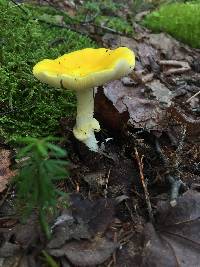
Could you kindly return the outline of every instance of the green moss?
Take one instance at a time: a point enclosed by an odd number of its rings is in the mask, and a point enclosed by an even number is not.
[[[98,16],[95,21],[96,23],[101,25],[102,24],[112,29],[118,31],[116,32],[123,33],[129,35],[133,35],[133,28],[127,21],[122,18],[118,17],[100,16]]]
[[[101,1],[92,0],[88,1],[85,1],[83,8],[83,10],[86,10],[90,12],[100,12],[104,10],[109,10],[110,13],[115,13],[120,6],[121,8],[121,4],[115,2],[111,0],[103,0]]]
[[[103,25],[120,33],[128,35],[133,35],[133,28],[131,23],[130,23],[122,17],[116,15],[118,11],[118,9],[124,9],[123,5],[119,3],[117,3],[111,0],[107,0],[99,1],[89,0],[91,1],[85,1],[84,5],[80,8],[76,17],[78,20],[85,21],[90,20],[90,18],[95,18],[94,23],[98,25]]]
[[[3,137],[7,140],[14,140],[19,136],[24,136],[29,135],[37,137],[44,136],[55,133],[58,128],[60,118],[74,112],[76,101],[73,93],[69,91],[56,89],[47,86],[41,83],[33,77],[32,68],[37,62],[45,58],[55,58],[67,52],[87,47],[94,47],[95,45],[90,39],[69,30],[42,23],[35,19],[46,13],[51,15],[55,15],[55,10],[47,8],[43,9],[35,7],[20,5],[26,10],[27,14],[14,5],[4,0],[0,0],[0,23],[1,27],[0,36],[0,131],[0,137]]]
[[[148,15],[143,22],[143,24],[151,29],[156,32],[164,31],[170,34],[177,39],[195,48],[200,48],[200,1],[196,2],[180,3],[176,3],[162,6],[160,9]]]

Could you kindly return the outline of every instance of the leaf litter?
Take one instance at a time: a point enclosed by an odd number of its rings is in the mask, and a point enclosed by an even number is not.
[[[159,130],[164,132],[170,128],[169,123],[169,115],[175,118],[173,108],[178,109],[185,101],[185,108],[180,113],[190,117],[194,117],[196,127],[200,128],[198,116],[193,112],[189,108],[186,97],[179,97],[176,92],[180,85],[181,75],[185,73],[188,80],[185,84],[185,96],[187,96],[191,86],[187,86],[191,78],[199,75],[193,71],[193,64],[199,56],[199,51],[196,49],[192,49],[187,46],[180,43],[165,33],[155,34],[151,33],[137,24],[135,24],[135,29],[137,33],[136,38],[130,38],[122,36],[118,36],[111,34],[105,34],[102,39],[103,45],[114,48],[120,46],[127,46],[135,52],[136,56],[136,66],[132,76],[132,86],[126,84],[123,80],[112,82],[103,87],[97,95],[97,100],[96,111],[97,115],[101,120],[100,108],[102,102],[107,104],[106,110],[109,110],[109,106],[113,105],[115,108],[115,120],[117,125],[117,113],[119,113],[119,123],[123,118],[126,125],[127,117],[130,124],[135,128],[143,128],[149,131]],[[103,115],[103,122],[107,125],[112,125],[112,114]],[[121,114],[127,112],[126,116],[122,118]],[[105,101],[104,97],[108,99],[108,102]],[[185,121],[186,127],[189,123]],[[179,104],[179,98],[182,100]]]
[[[48,246],[48,253],[53,256],[58,257],[64,256],[72,263],[78,266],[93,266],[102,263],[109,258],[119,245],[103,235],[104,233],[112,222],[114,217],[114,201],[103,199],[99,199],[93,202],[82,199],[80,195],[75,194],[70,197],[71,206],[69,210],[64,210],[61,216],[65,219],[59,224],[55,225],[54,230],[54,235]],[[70,211],[71,215],[68,215]]]
[[[191,190],[182,195],[178,200],[177,206],[173,208],[166,202],[159,202],[157,210],[158,215],[157,218],[157,223],[155,227],[150,224],[146,224],[144,230],[144,244],[142,260],[142,266],[161,266],[165,267],[178,266],[182,267],[189,266],[198,266],[200,261],[200,235],[199,231],[200,223],[200,193]]]

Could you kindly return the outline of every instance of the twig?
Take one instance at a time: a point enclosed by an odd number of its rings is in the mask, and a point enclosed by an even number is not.
[[[135,154],[139,169],[140,175],[141,180],[145,195],[145,198],[146,202],[149,215],[150,220],[153,224],[154,220],[153,214],[152,212],[152,208],[150,200],[149,194],[145,180],[143,172],[143,164],[142,159],[140,159],[136,146],[135,148]]]
[[[109,27],[101,25],[93,24],[93,23],[89,25],[92,25],[94,27],[99,28],[105,31],[115,34],[126,36],[127,38],[127,35],[126,34],[122,35],[124,34],[121,32],[119,32]]]
[[[132,210],[129,206],[127,202],[128,201],[125,201],[125,205],[130,214],[131,218],[134,223],[135,219],[135,218],[133,214]]]
[[[164,166],[167,170],[166,174],[166,178],[169,182],[171,185],[170,206],[171,205],[172,207],[176,206],[177,202],[178,195],[181,188],[182,186],[185,190],[186,188],[185,182],[184,184],[179,175],[177,176],[172,176],[171,173],[173,171],[169,170],[169,161],[162,151],[160,145],[158,141],[158,139],[157,138],[155,144],[156,146],[156,150]],[[184,138],[185,138],[185,134],[184,136],[185,130],[183,133],[184,137],[182,137],[182,138],[179,145],[177,149],[177,153],[180,154],[181,149],[182,150]],[[177,170],[180,164],[177,157],[174,168],[177,173],[178,173],[178,170]]]
[[[179,142],[178,146],[176,150],[176,157],[174,167],[176,172],[179,173],[179,168],[181,160],[181,154],[183,149],[184,143],[186,136],[186,127],[185,125],[182,127],[181,138]],[[178,177],[180,178],[179,174]]]
[[[95,28],[100,28],[108,32],[110,32],[116,34],[122,35],[122,33],[108,27],[99,25],[92,23],[91,22],[99,15],[98,11],[91,19],[84,21],[79,20],[73,17],[72,17],[61,10],[59,10],[55,7],[56,6],[49,1],[47,0],[43,0],[46,2],[55,9],[62,13],[66,16],[71,20],[77,23],[77,25],[87,26],[85,25],[89,24]],[[68,23],[68,25],[64,24],[65,25],[60,25],[61,27],[70,29],[79,33],[79,34],[83,34],[83,33],[75,29],[75,27],[70,27]],[[50,24],[53,26],[54,26],[58,27],[59,25],[51,23],[47,23]],[[37,20],[41,22],[47,22],[42,20],[41,20]],[[84,34],[89,36],[91,36],[88,34]],[[73,25],[72,23],[71,25]]]
[[[20,4],[19,4],[14,0],[9,0],[13,3],[22,11],[27,15],[28,15],[28,12],[23,8],[22,8]]]
[[[108,191],[108,186],[110,175],[111,169],[109,169],[107,176],[105,180],[105,186],[104,195],[105,199],[107,199]]]
[[[76,27],[72,24],[68,25],[70,24],[57,24],[46,21],[35,17],[33,19],[37,20],[39,22],[47,24],[53,27],[64,28],[64,29],[68,29],[72,31],[76,32],[84,36],[87,36],[91,38],[92,40],[92,36],[90,34],[84,33],[76,29]],[[15,5],[27,15],[28,15],[28,12],[24,9],[16,2],[14,1],[16,0],[11,0]],[[81,24],[80,21],[77,20],[66,14],[66,13],[59,10],[62,13],[73,21],[78,23],[79,25]],[[55,8],[56,10],[56,7],[47,0],[43,0],[45,1],[51,6]]]
[[[62,14],[68,17],[75,24],[71,23],[65,24],[67,23],[60,24],[56,24],[37,18],[32,18],[34,19],[38,21],[38,22],[45,23],[53,27],[65,28],[78,33],[84,36],[87,36],[95,40],[95,38],[91,32],[90,34],[90,29],[85,29],[87,26],[91,26],[95,28],[94,32],[97,32],[97,29],[100,29],[106,32],[123,36],[129,37],[128,35],[121,32],[119,32],[111,28],[101,25],[99,25],[95,23],[90,23],[90,19],[89,21],[81,21],[73,17],[72,17],[61,10],[58,11],[62,13]],[[29,15],[28,14],[25,9],[23,9],[20,5],[15,2],[15,0],[10,0],[14,3],[27,15]],[[45,1],[57,10],[58,10],[56,7],[47,0],[43,0]],[[85,32],[82,32],[76,28],[83,27]],[[95,19],[95,17],[99,14],[95,14],[95,15],[91,20]]]
[[[162,60],[158,63],[161,65],[168,66],[173,66],[176,68],[171,68],[165,71],[162,72],[167,75],[174,74],[180,74],[185,72],[191,69],[190,64],[189,66],[188,62],[183,61],[169,60]]]
[[[107,267],[111,267],[112,266],[114,262],[113,263],[113,259],[111,259],[107,266]]]
[[[189,98],[186,102],[187,104],[189,102],[194,98],[200,94],[200,89],[199,91]]]
[[[72,31],[74,31],[82,35],[87,36],[91,38],[92,37],[88,34],[82,32],[76,29],[75,28],[73,24],[68,25],[64,24],[57,24],[46,21],[41,19],[38,19],[34,18],[39,22],[44,23],[49,25],[53,27],[64,28],[64,29],[68,29]]]
[[[132,232],[130,234],[123,238],[119,240],[120,245],[123,246],[129,242],[130,240],[135,234],[136,233]]]

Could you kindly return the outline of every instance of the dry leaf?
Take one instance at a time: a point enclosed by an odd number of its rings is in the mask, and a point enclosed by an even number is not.
[[[114,212],[114,202],[109,200],[103,199],[99,199],[94,201],[90,201],[86,199],[82,199],[79,194],[71,194],[70,199],[71,205],[69,209],[63,211],[62,216],[63,220],[59,224],[55,225],[54,230],[54,235],[48,245],[48,248],[58,248],[63,245],[68,241],[72,239],[80,240],[81,239],[90,239],[97,235],[100,235],[104,233],[113,220]]]
[[[145,243],[143,253],[143,260],[142,267],[148,267],[152,266],[159,267],[170,267],[174,266],[185,267],[195,267],[199,266],[200,258],[200,230],[199,232],[200,224],[200,193],[191,190],[186,192],[183,196],[178,199],[178,203],[175,207],[171,207],[168,202],[160,202],[158,209],[157,223],[158,222],[155,229],[152,224],[147,224],[144,231]]]
[[[146,98],[144,94],[145,90],[145,86],[129,87],[125,87],[121,81],[115,81],[110,83],[103,87],[103,94],[100,88],[96,98],[95,107],[98,118],[110,128],[111,127],[115,130],[120,130],[119,127],[123,128],[122,127],[123,123],[125,124],[128,122],[136,128],[143,128],[147,130],[162,130],[163,128],[162,122],[166,114],[165,110],[161,109],[158,101]],[[104,100],[107,98],[109,101]],[[104,111],[102,114],[102,108]]]

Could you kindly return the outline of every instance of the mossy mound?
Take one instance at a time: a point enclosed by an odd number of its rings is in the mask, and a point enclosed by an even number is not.
[[[50,24],[41,22],[38,18],[45,14],[54,16],[56,12],[52,9],[38,7],[27,5],[20,5],[24,10],[22,10],[8,1],[1,0],[0,3],[0,26],[1,24],[0,39],[1,44],[0,53],[0,138],[6,138],[7,141],[14,140],[19,136],[31,135],[36,137],[47,136],[55,133],[58,127],[60,117],[70,114],[75,111],[75,98],[73,92],[51,88],[46,85],[41,83],[33,77],[32,68],[39,60],[46,58],[55,58],[68,52],[87,47],[95,47],[95,43],[86,37],[66,29],[55,27]]]
[[[161,6],[159,10],[153,12],[146,17],[143,22],[143,25],[151,29],[156,32],[164,31],[170,34],[175,38],[195,48],[200,48],[200,1],[194,1],[196,2],[181,3],[177,3]]]

